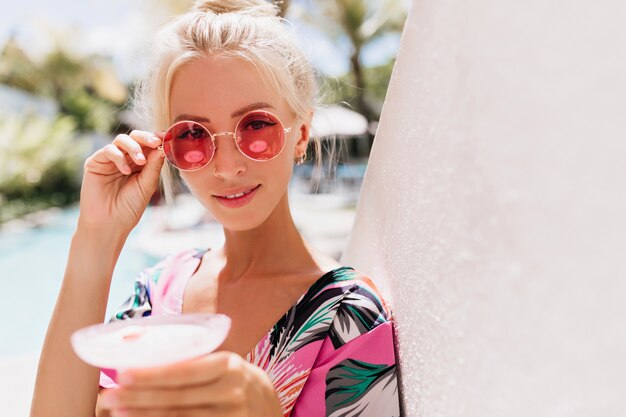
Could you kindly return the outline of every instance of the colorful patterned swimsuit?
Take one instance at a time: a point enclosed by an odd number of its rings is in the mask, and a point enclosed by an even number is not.
[[[351,267],[341,267],[325,274],[312,285],[246,356],[247,360],[265,370],[272,381],[280,399],[284,416],[298,417],[345,416],[374,417],[396,417],[400,415],[391,311],[369,277],[360,274]],[[191,249],[168,257],[157,264],[141,272],[135,282],[135,292],[111,320],[121,320],[150,315],[181,314],[184,289],[188,280],[197,268],[206,250]],[[111,378],[111,371],[103,370],[100,381],[101,387],[110,388],[117,386]]]

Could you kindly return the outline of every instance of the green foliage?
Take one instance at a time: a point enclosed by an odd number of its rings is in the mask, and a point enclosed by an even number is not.
[[[367,92],[371,99],[379,101],[381,105],[385,98],[392,72],[395,62],[395,58],[387,62],[386,64],[374,67],[369,67],[364,69],[364,75]]]
[[[17,119],[0,120],[0,222],[48,206],[61,206],[77,200],[79,196],[80,182],[79,174],[87,143],[76,135],[76,125],[72,118],[66,116],[51,120],[32,115]]]
[[[109,58],[98,56],[74,56],[60,45],[38,61],[33,60],[12,38],[0,50],[0,83],[7,85],[35,96],[52,98],[58,105],[60,116],[54,121],[30,114],[0,121],[0,222],[51,206],[61,206],[77,200],[79,196],[80,176],[86,141],[79,139],[79,133],[96,131],[108,135],[118,123],[116,110],[126,102],[129,89],[119,81]]]
[[[41,75],[36,65],[18,45],[13,40],[9,40],[4,47],[0,55],[0,82],[4,84],[12,86],[24,91],[33,93],[37,91],[41,82]]]
[[[392,32],[401,32],[407,13],[405,2],[401,0],[338,0],[334,1],[314,0],[319,7],[326,19],[320,16],[307,16],[306,19],[321,29],[328,31],[330,29],[334,32],[348,37],[356,50],[360,50],[363,45],[374,40],[383,35]]]
[[[98,131],[104,133],[109,133],[115,121],[115,108],[111,105],[89,93],[84,89],[79,89],[72,91],[66,91],[60,98],[61,109],[62,113],[69,115],[74,119],[78,130],[83,132],[90,131]]]
[[[364,97],[371,109],[373,118],[378,120],[385,97],[395,61],[395,59],[392,59],[384,65],[364,68],[363,73],[365,88],[363,92]],[[356,98],[358,89],[353,83],[351,73],[338,78],[326,77],[321,80],[321,89],[322,103],[327,104],[344,103],[353,108],[357,108]]]
[[[52,98],[59,104],[61,113],[74,119],[78,131],[85,132],[94,130],[105,134],[110,133],[116,122],[116,109],[123,105],[127,98],[127,91],[114,74],[109,60],[102,57],[75,57],[59,47],[44,57],[41,63],[33,62],[15,42],[9,40],[0,53],[0,82],[35,95]]]
[[[401,0],[338,0],[330,2],[323,0],[314,0],[322,13],[312,13],[302,15],[304,20],[339,39],[345,39],[349,41],[351,47],[350,58],[350,74],[340,80],[341,87],[336,91],[337,102],[345,102],[362,114],[370,121],[378,119],[386,91],[393,64],[372,68],[364,68],[361,62],[361,55],[363,48],[386,34],[395,33],[400,33],[403,27],[407,12],[405,3]],[[333,85],[332,81],[326,85]]]
[[[38,70],[48,75],[41,85],[41,92],[52,96],[58,100],[62,97],[65,92],[74,90],[79,86],[84,86],[87,82],[85,71],[86,63],[77,58],[71,56],[62,50],[58,48],[47,55]]]

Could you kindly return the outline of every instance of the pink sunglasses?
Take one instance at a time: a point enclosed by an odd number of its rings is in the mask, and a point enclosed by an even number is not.
[[[166,157],[171,164],[182,171],[195,171],[201,169],[209,164],[215,154],[217,147],[215,140],[216,136],[232,135],[239,151],[248,158],[255,161],[267,161],[279,156],[285,145],[285,135],[291,132],[292,127],[285,128],[278,116],[270,112],[262,110],[253,110],[243,115],[237,123],[234,132],[221,132],[213,134],[203,125],[194,121],[181,121],[174,124],[167,129],[163,142],[159,149],[163,149]]]

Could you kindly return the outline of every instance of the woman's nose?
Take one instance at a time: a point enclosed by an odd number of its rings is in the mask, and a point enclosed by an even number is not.
[[[236,145],[234,135],[231,133],[223,133],[215,136],[215,153],[213,157],[213,172],[216,177],[225,178],[232,178],[245,172],[246,168],[246,158],[241,154]]]

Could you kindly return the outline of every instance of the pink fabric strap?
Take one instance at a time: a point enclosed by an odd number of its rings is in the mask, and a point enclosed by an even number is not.
[[[184,291],[188,281],[195,271],[200,263],[201,259],[194,256],[198,253],[198,249],[192,249],[180,253],[173,256],[169,262],[165,265],[158,280],[153,294],[151,294],[152,310],[152,315],[176,315],[181,313]]]

